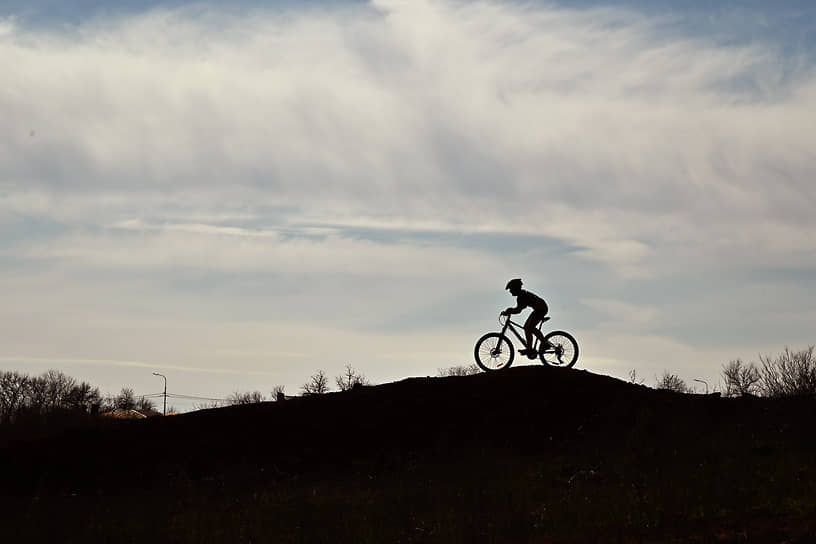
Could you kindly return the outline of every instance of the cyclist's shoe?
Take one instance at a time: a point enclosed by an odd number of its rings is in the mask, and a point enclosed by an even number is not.
[[[538,353],[533,349],[521,349],[518,354],[526,356],[531,359],[535,359],[538,355]]]

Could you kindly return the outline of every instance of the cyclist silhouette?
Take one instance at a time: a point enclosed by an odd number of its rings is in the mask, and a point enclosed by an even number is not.
[[[509,281],[505,287],[517,300],[517,306],[514,308],[508,308],[500,314],[505,315],[518,314],[528,307],[532,307],[532,312],[528,317],[524,325],[527,346],[532,346],[532,335],[535,334],[539,341],[539,350],[543,353],[547,346],[542,333],[537,327],[548,312],[548,305],[541,297],[529,291],[522,289],[522,280],[518,278]],[[532,347],[527,347],[519,351],[519,355],[525,355],[530,358],[536,358],[538,355]]]

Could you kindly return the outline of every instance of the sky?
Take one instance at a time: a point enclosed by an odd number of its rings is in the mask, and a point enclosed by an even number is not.
[[[668,370],[695,387],[716,386],[723,363],[812,346],[816,319],[816,144],[816,5],[811,2],[591,1],[408,0],[207,3],[186,1],[14,0],[0,4],[0,369],[37,374],[53,367],[112,393],[129,386],[139,395],[162,391],[164,374],[173,393],[213,398],[283,385],[293,395],[318,369],[333,377],[349,364],[376,383],[436,374],[440,368],[472,363],[475,339],[499,328],[498,313],[515,302],[503,287],[514,276],[550,303],[549,328],[571,331],[582,348],[577,368],[627,379],[632,370],[649,385]]]

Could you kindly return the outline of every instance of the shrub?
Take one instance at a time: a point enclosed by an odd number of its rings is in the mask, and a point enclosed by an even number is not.
[[[271,392],[271,396],[273,400],[278,401],[282,401],[286,399],[285,391],[285,387],[282,385],[276,385]]]
[[[680,393],[686,393],[690,391],[688,387],[684,381],[676,375],[664,370],[663,376],[657,380],[656,387],[657,389],[668,390]]]
[[[760,357],[761,366],[759,384],[759,388],[763,395],[771,397],[781,397],[808,394],[816,394],[816,360],[813,355],[814,345],[808,348],[794,353],[786,347],[784,352],[774,359],[769,356]]]
[[[234,392],[227,397],[227,403],[233,405],[244,405],[264,402],[265,399],[263,395],[260,391],[254,391],[252,392],[246,392],[242,393],[238,392]]]
[[[301,388],[304,394],[309,395],[323,394],[329,391],[328,378],[323,370],[319,370],[318,372],[311,376],[310,381],[304,384]]]
[[[358,386],[362,386],[369,385],[369,382],[364,375],[355,371],[351,365],[346,365],[344,373],[336,377],[335,381],[340,391],[346,391]]]
[[[628,377],[629,383],[634,384],[642,385],[644,383],[644,379],[639,376],[638,375],[636,369],[632,369],[628,374]]]
[[[476,374],[480,373],[480,368],[475,363],[468,365],[458,365],[442,369],[438,369],[438,377],[460,376],[464,376]]]
[[[760,393],[760,372],[754,363],[745,364],[739,359],[730,361],[728,364],[723,365],[722,375],[725,386],[724,395],[730,397],[753,395]]]

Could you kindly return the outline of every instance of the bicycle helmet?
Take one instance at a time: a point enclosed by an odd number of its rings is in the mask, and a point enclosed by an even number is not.
[[[505,288],[507,290],[509,290],[514,287],[520,289],[522,286],[522,280],[519,278],[514,278],[516,279],[511,279],[507,284]]]

